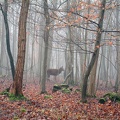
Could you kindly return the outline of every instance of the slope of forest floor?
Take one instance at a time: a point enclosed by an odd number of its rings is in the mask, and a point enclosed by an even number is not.
[[[32,84],[30,83],[26,85],[27,86],[23,88],[23,92],[26,98],[27,96],[28,100],[24,101],[15,101],[17,102],[9,101],[9,99],[4,95],[0,95],[0,120],[120,120],[120,103],[114,103],[110,101],[108,101],[104,104],[102,104],[98,103],[98,98],[105,94],[106,92],[105,90],[101,90],[103,89],[97,91],[97,98],[88,98],[88,102],[86,103],[82,103],[80,102],[81,98],[81,93],[79,92],[75,92],[75,89],[78,87],[74,87],[72,92],[70,94],[66,94],[59,91],[52,93],[52,89],[53,83],[51,82],[47,82],[47,89],[48,95],[51,97],[44,97],[47,95],[43,94],[40,94],[40,85],[38,84]],[[0,82],[0,92],[10,84],[9,82],[3,82],[5,83]]]

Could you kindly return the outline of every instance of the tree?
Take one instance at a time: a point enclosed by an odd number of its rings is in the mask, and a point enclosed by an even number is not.
[[[43,72],[42,76],[41,87],[41,93],[46,93],[46,86],[45,88],[46,80],[46,75],[47,67],[48,53],[48,46],[49,40],[48,42],[49,36],[49,31],[50,27],[49,29],[50,20],[48,8],[48,1],[46,0],[44,0],[44,15],[46,23],[45,22],[44,35],[44,44],[45,42],[44,54],[43,67],[43,71],[41,72]]]
[[[103,0],[101,6],[101,11],[100,11],[98,24],[97,33],[95,45],[94,51],[89,65],[88,64],[88,68],[83,78],[83,82],[82,95],[82,102],[86,102],[86,96],[87,86],[88,78],[93,67],[95,63],[98,58],[99,54],[100,45],[102,32],[103,23],[105,8],[106,0]]]
[[[55,18],[54,20],[55,15],[53,10],[52,12],[51,10],[50,15],[51,13],[50,18],[50,26],[53,26],[51,27],[50,28],[49,34],[50,38],[49,36],[49,41],[48,45],[49,47],[48,52],[48,56],[47,67],[50,68],[50,64],[52,55],[52,49],[53,43],[53,39],[54,27],[53,27],[55,23]],[[58,0],[52,0],[51,4],[52,3],[51,7],[52,5],[52,9],[57,9],[57,6]]]
[[[74,68],[73,70],[74,62],[74,51],[73,53],[74,49],[74,46],[73,41],[75,41],[74,35],[76,35],[74,33],[75,29],[69,25],[68,24],[67,32],[68,30],[67,34],[67,38],[68,44],[66,44],[66,48],[65,57],[66,64],[65,75],[66,75],[65,82],[67,82],[67,84],[73,84],[74,82]],[[76,1],[74,0],[75,1],[70,0],[72,1],[67,1],[67,9],[70,9],[70,4],[72,4]],[[70,23],[70,21],[75,19],[75,16],[73,15],[69,16],[68,17],[68,23]]]
[[[120,80],[120,45],[119,47],[120,42],[118,38],[117,37],[116,44],[119,46],[116,46],[117,54],[116,58],[117,60],[116,59],[117,63],[117,73],[115,85],[115,91],[117,92],[119,88]],[[119,27],[119,13],[120,13],[118,8],[117,6],[116,13],[116,28],[118,31]],[[117,4],[118,4],[118,0],[117,0]],[[118,32],[117,35],[119,34]]]
[[[5,57],[5,47],[4,49],[5,43],[5,33],[4,20],[2,16],[1,17],[1,23],[0,27],[1,25],[0,36],[0,41],[1,45],[0,50],[0,67],[5,66],[6,62]],[[5,74],[6,74],[6,70],[5,70],[1,68],[0,71],[0,75]]]
[[[27,19],[29,4],[29,0],[22,0],[22,4],[20,14],[19,20],[19,24],[18,39],[18,50],[17,61],[15,74],[13,84],[11,88],[11,91],[9,91],[17,96],[20,95],[23,95],[22,90],[22,83],[23,75],[24,67],[25,59],[26,43],[26,27]]]
[[[9,57],[10,63],[12,74],[13,79],[14,79],[15,69],[13,57],[11,51],[10,46],[10,42],[9,31],[9,27],[8,23],[7,14],[8,5],[7,0],[5,0],[5,6],[4,11],[1,4],[0,5],[1,9],[4,19],[5,26],[6,34],[6,40],[7,52]]]

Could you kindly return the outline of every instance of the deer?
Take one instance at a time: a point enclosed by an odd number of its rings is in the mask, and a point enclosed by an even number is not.
[[[54,76],[55,76],[55,80],[56,80],[56,76],[59,75],[63,70],[64,72],[63,66],[58,69],[48,69],[47,72],[47,78],[49,79],[51,75]]]

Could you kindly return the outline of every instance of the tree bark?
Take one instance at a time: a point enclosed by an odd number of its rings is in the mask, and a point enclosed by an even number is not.
[[[74,71],[73,67],[74,65],[74,51],[73,53],[74,49],[74,46],[73,41],[75,40],[74,35],[75,29],[70,26],[68,26],[68,37],[67,35],[69,42],[67,46],[68,46],[68,51],[66,51],[66,66],[65,71],[66,77],[69,76],[65,81],[68,83],[66,84],[68,84],[71,85],[69,84],[73,85],[74,83],[74,73],[73,75]],[[71,6],[69,5],[71,4],[76,1],[74,0],[75,1],[70,0],[72,1],[67,1],[67,9],[70,9]],[[68,23],[70,23],[70,20],[74,20],[75,18],[75,16],[71,15],[73,16],[69,16],[68,19]]]
[[[25,59],[26,43],[26,27],[27,19],[29,4],[29,0],[22,0],[22,5],[20,13],[19,24],[18,39],[18,52],[17,61],[15,75],[13,84],[10,92],[16,95],[16,96],[21,95],[23,95],[22,90],[22,85],[23,75],[24,67]]]
[[[102,3],[101,11],[100,12],[98,26],[96,40],[95,47],[91,60],[89,66],[88,64],[88,68],[83,78],[83,82],[82,95],[82,102],[86,102],[86,98],[87,86],[88,78],[92,69],[97,58],[99,54],[99,50],[101,39],[102,32],[100,31],[102,31],[103,23],[105,8],[106,0],[103,0]]]
[[[89,83],[90,81],[88,88],[88,95],[92,97],[96,96],[95,95],[95,85],[96,77],[97,69],[98,57],[96,59],[93,67],[90,75],[90,79]]]
[[[48,42],[49,36],[49,28],[50,20],[48,8],[48,1],[46,0],[44,0],[44,16],[46,21],[44,31],[44,44],[45,42],[44,54],[43,67],[43,71],[41,72],[43,72],[42,76],[42,80],[41,83],[42,81],[41,86],[41,93],[46,93],[46,85],[45,87],[46,81],[46,75],[47,67],[48,53],[48,46],[49,40]]]
[[[5,9],[3,10],[1,3],[0,5],[1,9],[4,19],[5,26],[6,34],[6,41],[7,51],[10,62],[10,63],[12,74],[13,79],[14,79],[15,69],[13,57],[11,52],[10,43],[9,30],[9,28],[7,16],[7,8],[8,10],[7,0],[5,0]]]
[[[120,81],[120,45],[119,47],[120,42],[118,38],[116,40],[116,44],[119,46],[116,46],[117,56],[116,55],[117,67],[117,74],[115,84],[115,92],[118,92]],[[116,29],[119,30],[119,10],[117,6],[116,13]],[[119,0],[117,0],[117,4],[119,4],[118,1]],[[119,33],[116,34],[119,35]]]

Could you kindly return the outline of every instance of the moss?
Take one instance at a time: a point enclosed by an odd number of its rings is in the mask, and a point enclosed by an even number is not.
[[[76,88],[75,93],[81,92],[81,89],[77,89]]]
[[[67,88],[68,89],[64,88],[60,91],[62,91],[62,93],[70,93],[71,91],[71,90]]]
[[[2,95],[10,96],[9,95],[10,93],[6,90],[4,90],[4,91],[0,93]]]
[[[9,99],[11,101],[16,101],[23,100],[27,100],[27,98],[22,95],[17,95],[17,96],[13,94],[12,94],[6,90],[1,93],[0,94],[2,95],[6,95]]]
[[[120,95],[114,92],[112,93],[108,93],[104,95],[104,97],[108,97],[112,102],[114,102],[118,101],[116,102],[120,101]]]
[[[22,95],[17,95],[17,96],[13,94],[9,94],[8,98],[9,96],[9,100],[13,101],[26,100],[28,99]]]
[[[65,89],[69,88],[69,85],[65,84],[61,84],[59,85],[55,84],[53,87],[53,90],[51,91],[55,92],[63,89],[63,88],[67,88]]]
[[[51,99],[53,97],[50,95],[45,95],[44,98],[47,99]]]
[[[61,84],[61,86],[60,84],[61,88],[67,88],[65,89],[69,88],[69,85],[68,84]]]
[[[112,101],[113,102],[120,102],[120,95],[118,93],[112,92],[113,93],[108,93],[103,96],[103,97],[99,99],[99,102],[104,104],[108,99]]]
[[[106,99],[104,98],[100,98],[99,101],[99,103],[104,104],[106,101]]]
[[[55,91],[61,90],[61,87],[57,85],[54,85],[53,88],[52,92],[57,92]]]
[[[55,92],[60,90],[61,91],[64,93],[69,93],[73,90],[72,89],[71,87],[70,89],[68,84],[61,84],[59,85],[55,85],[53,86],[53,90],[51,91]]]
[[[21,107],[20,110],[22,113],[26,112],[26,109],[23,107]]]

